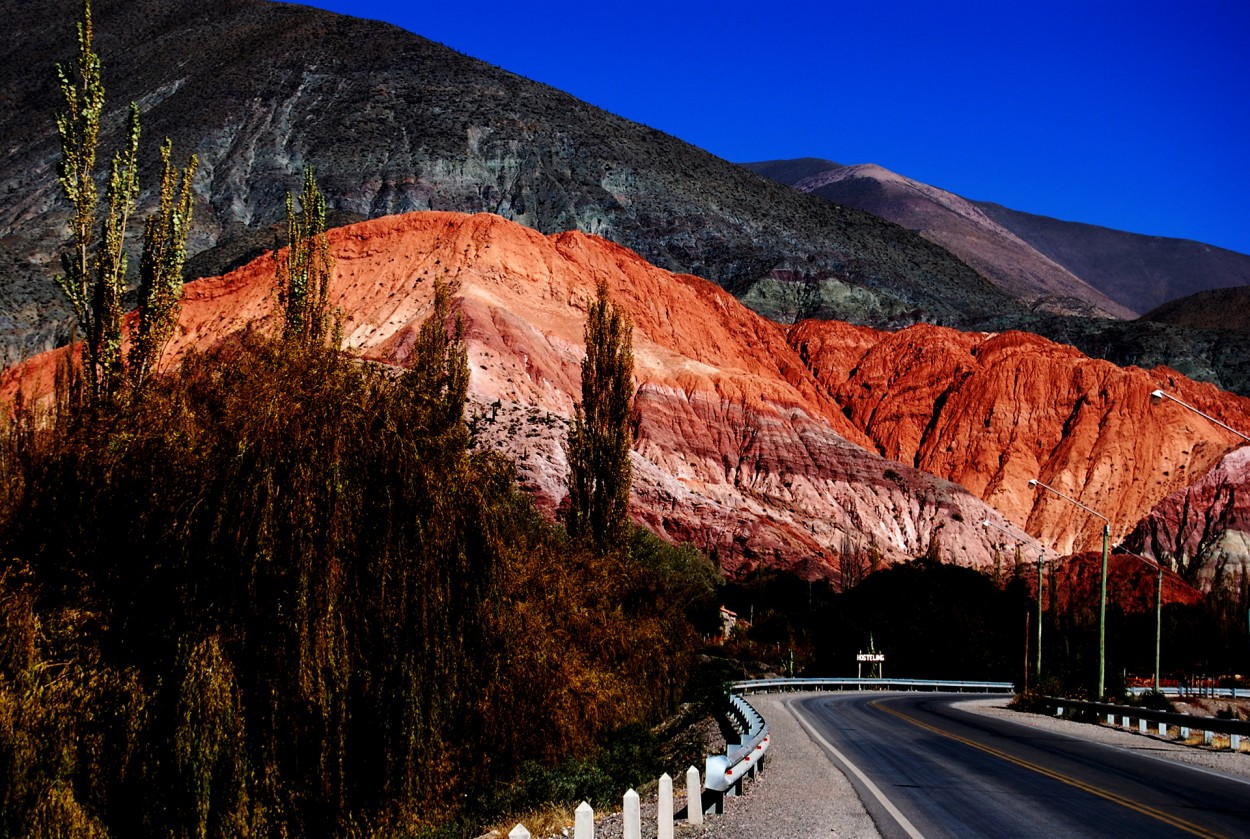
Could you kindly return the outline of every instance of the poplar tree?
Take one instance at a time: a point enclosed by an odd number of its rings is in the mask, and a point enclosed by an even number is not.
[[[328,307],[328,291],[333,269],[333,262],[325,233],[326,202],[318,187],[313,170],[305,168],[303,190],[298,198],[299,212],[295,212],[296,199],[288,192],[286,203],[288,234],[288,248],[282,252],[275,250],[277,299],[282,313],[284,337],[312,346],[332,341],[337,346],[339,338]]]
[[[90,0],[83,0],[83,19],[77,26],[78,57],[71,66],[57,65],[56,70],[66,110],[55,117],[62,153],[57,165],[59,184],[73,208],[71,250],[61,255],[63,273],[54,277],[72,309],[84,339],[84,369],[89,398],[95,403],[116,398],[126,380],[122,348],[122,301],[126,286],[127,262],[124,237],[139,194],[138,165],[140,122],[138,106],[133,102],[129,105],[122,148],[115,153],[106,185],[104,214],[96,230],[99,194],[96,169],[101,121],[106,103],[99,56],[95,52]],[[140,306],[140,331],[159,335],[171,331],[181,290],[181,274],[190,217],[190,178],[196,164],[193,157],[184,181],[184,200],[177,204],[177,220],[166,237],[147,237],[142,263],[151,263],[153,275],[160,278],[159,305]],[[170,175],[168,139],[161,152],[166,165],[165,179],[177,180],[176,167]],[[152,360],[147,348],[133,356],[145,373]],[[163,187],[159,217],[166,213]],[[157,228],[171,228],[167,222],[157,222]]]
[[[567,528],[572,538],[589,543],[600,554],[627,545],[629,528],[629,495],[632,476],[630,458],[632,437],[633,381],[632,325],[627,313],[609,300],[606,283],[600,281],[596,300],[590,303],[584,331],[586,354],[581,367],[582,403],[577,406],[568,442],[570,504],[567,519]]]
[[[193,200],[191,185],[198,162],[194,154],[181,174],[171,162],[172,144],[167,138],[161,148],[162,168],[159,207],[146,221],[143,253],[140,268],[138,322],[128,358],[133,387],[140,389],[156,365],[176,326],[183,287],[183,269],[186,258],[186,242],[192,218]]]

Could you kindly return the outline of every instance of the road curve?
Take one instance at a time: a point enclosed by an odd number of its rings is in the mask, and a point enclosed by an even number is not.
[[[1081,740],[1023,724],[975,714],[952,706],[967,694],[835,694],[792,700],[791,707],[816,741],[847,775],[884,837],[898,838],[1110,836],[1154,837],[1195,836],[1211,838],[1250,836],[1250,783],[1246,779],[1162,761],[1111,746]]]

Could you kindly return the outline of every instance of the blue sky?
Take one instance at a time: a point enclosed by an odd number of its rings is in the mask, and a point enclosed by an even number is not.
[[[320,0],[310,5],[391,23],[695,144],[731,161],[749,161],[810,156],[846,163],[873,163],[976,200],[994,201],[1014,209],[1141,233],[1189,238],[1250,254],[1250,4],[1244,0],[983,2],[888,0],[753,3],[725,2],[615,3]]]

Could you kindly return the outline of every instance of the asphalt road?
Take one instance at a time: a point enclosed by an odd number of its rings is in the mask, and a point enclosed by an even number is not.
[[[825,695],[793,702],[797,715],[837,766],[845,772],[886,839],[954,837],[1162,837],[1167,836],[1250,837],[1250,781],[1215,772],[1186,766],[1107,745],[1088,742],[1018,723],[977,715],[951,706],[968,695],[914,694]]]

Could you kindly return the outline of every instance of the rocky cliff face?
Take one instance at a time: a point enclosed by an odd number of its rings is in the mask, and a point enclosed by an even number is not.
[[[566,425],[578,394],[585,307],[601,278],[633,318],[639,420],[634,445],[634,508],[636,518],[672,538],[689,540],[716,554],[729,573],[743,573],[763,563],[811,576],[863,575],[872,564],[917,556],[936,544],[947,561],[987,567],[996,542],[979,523],[987,518],[1017,533],[1004,518],[960,486],[869,452],[870,439],[848,420],[788,343],[784,328],[751,312],[711,282],[654,268],[631,251],[592,236],[571,232],[547,237],[493,215],[418,213],[359,224],[330,233],[337,264],[332,302],[346,312],[346,344],[365,359],[403,365],[429,305],[435,277],[452,282],[467,329],[472,376],[470,418],[478,443],[515,457],[522,485],[552,512],[564,495]],[[272,261],[263,258],[225,276],[192,283],[187,288],[178,335],[165,356],[169,365],[191,346],[207,346],[243,329],[270,328]],[[24,369],[28,388],[52,367],[45,358]],[[19,375],[9,372],[10,392]]]
[[[1049,564],[1044,571],[1044,601],[1048,609],[1052,605],[1084,614],[1092,621],[1096,618],[1101,586],[1101,551],[1078,553]],[[1156,567],[1132,556],[1114,552],[1108,558],[1108,604],[1114,604],[1128,613],[1153,613],[1156,608],[1158,579]],[[1164,570],[1161,598],[1163,603],[1193,605],[1202,601],[1204,595],[1173,571]],[[1035,572],[1030,579],[1037,579]]]
[[[1235,446],[1228,436],[1174,405],[1149,406],[1149,391],[1159,386],[1234,425],[1250,425],[1250,402],[1162,370],[1122,369],[1028,334],[969,333],[923,325],[892,333],[835,322],[808,321],[791,328],[763,319],[711,282],[658,269],[624,247],[578,232],[546,236],[496,216],[430,212],[383,218],[332,231],[329,237],[338,262],[331,302],[344,310],[347,348],[368,360],[403,365],[429,306],[435,278],[451,282],[466,326],[472,375],[469,417],[477,442],[515,458],[522,486],[553,514],[564,495],[567,423],[578,395],[584,313],[600,279],[633,317],[638,411],[634,444],[634,516],[656,530],[715,552],[729,573],[742,574],[761,564],[850,581],[874,565],[937,551],[945,560],[989,569],[1017,547],[1063,553],[1098,546],[1101,524],[1072,505],[1029,489],[1034,476],[1109,517],[1116,542],[1165,497],[1194,483]],[[224,276],[188,285],[178,334],[166,354],[169,365],[191,346],[208,346],[241,330],[271,328],[273,263],[265,257]],[[53,365],[46,355],[4,377],[9,394],[23,376],[29,390],[47,387]],[[1012,535],[980,525],[987,519]]]
[[[1026,333],[964,333],[921,325],[894,333],[880,333],[836,323],[810,321],[794,328],[790,340],[849,419],[869,436],[880,453],[963,486],[1063,554],[1098,546],[1103,522],[1062,499],[1028,486],[1034,477],[1109,518],[1113,543],[1119,541],[1162,498],[1197,481],[1240,441],[1175,404],[1150,405],[1149,393],[1159,386],[1235,427],[1250,427],[1250,401],[1189,380],[1163,367],[1149,372],[1089,359],[1073,349]]]
[[[1250,579],[1250,448],[1244,447],[1229,453],[1217,466],[1195,483],[1170,494],[1155,506],[1125,539],[1125,545],[1134,552],[1157,559],[1202,590],[1245,585]]]

